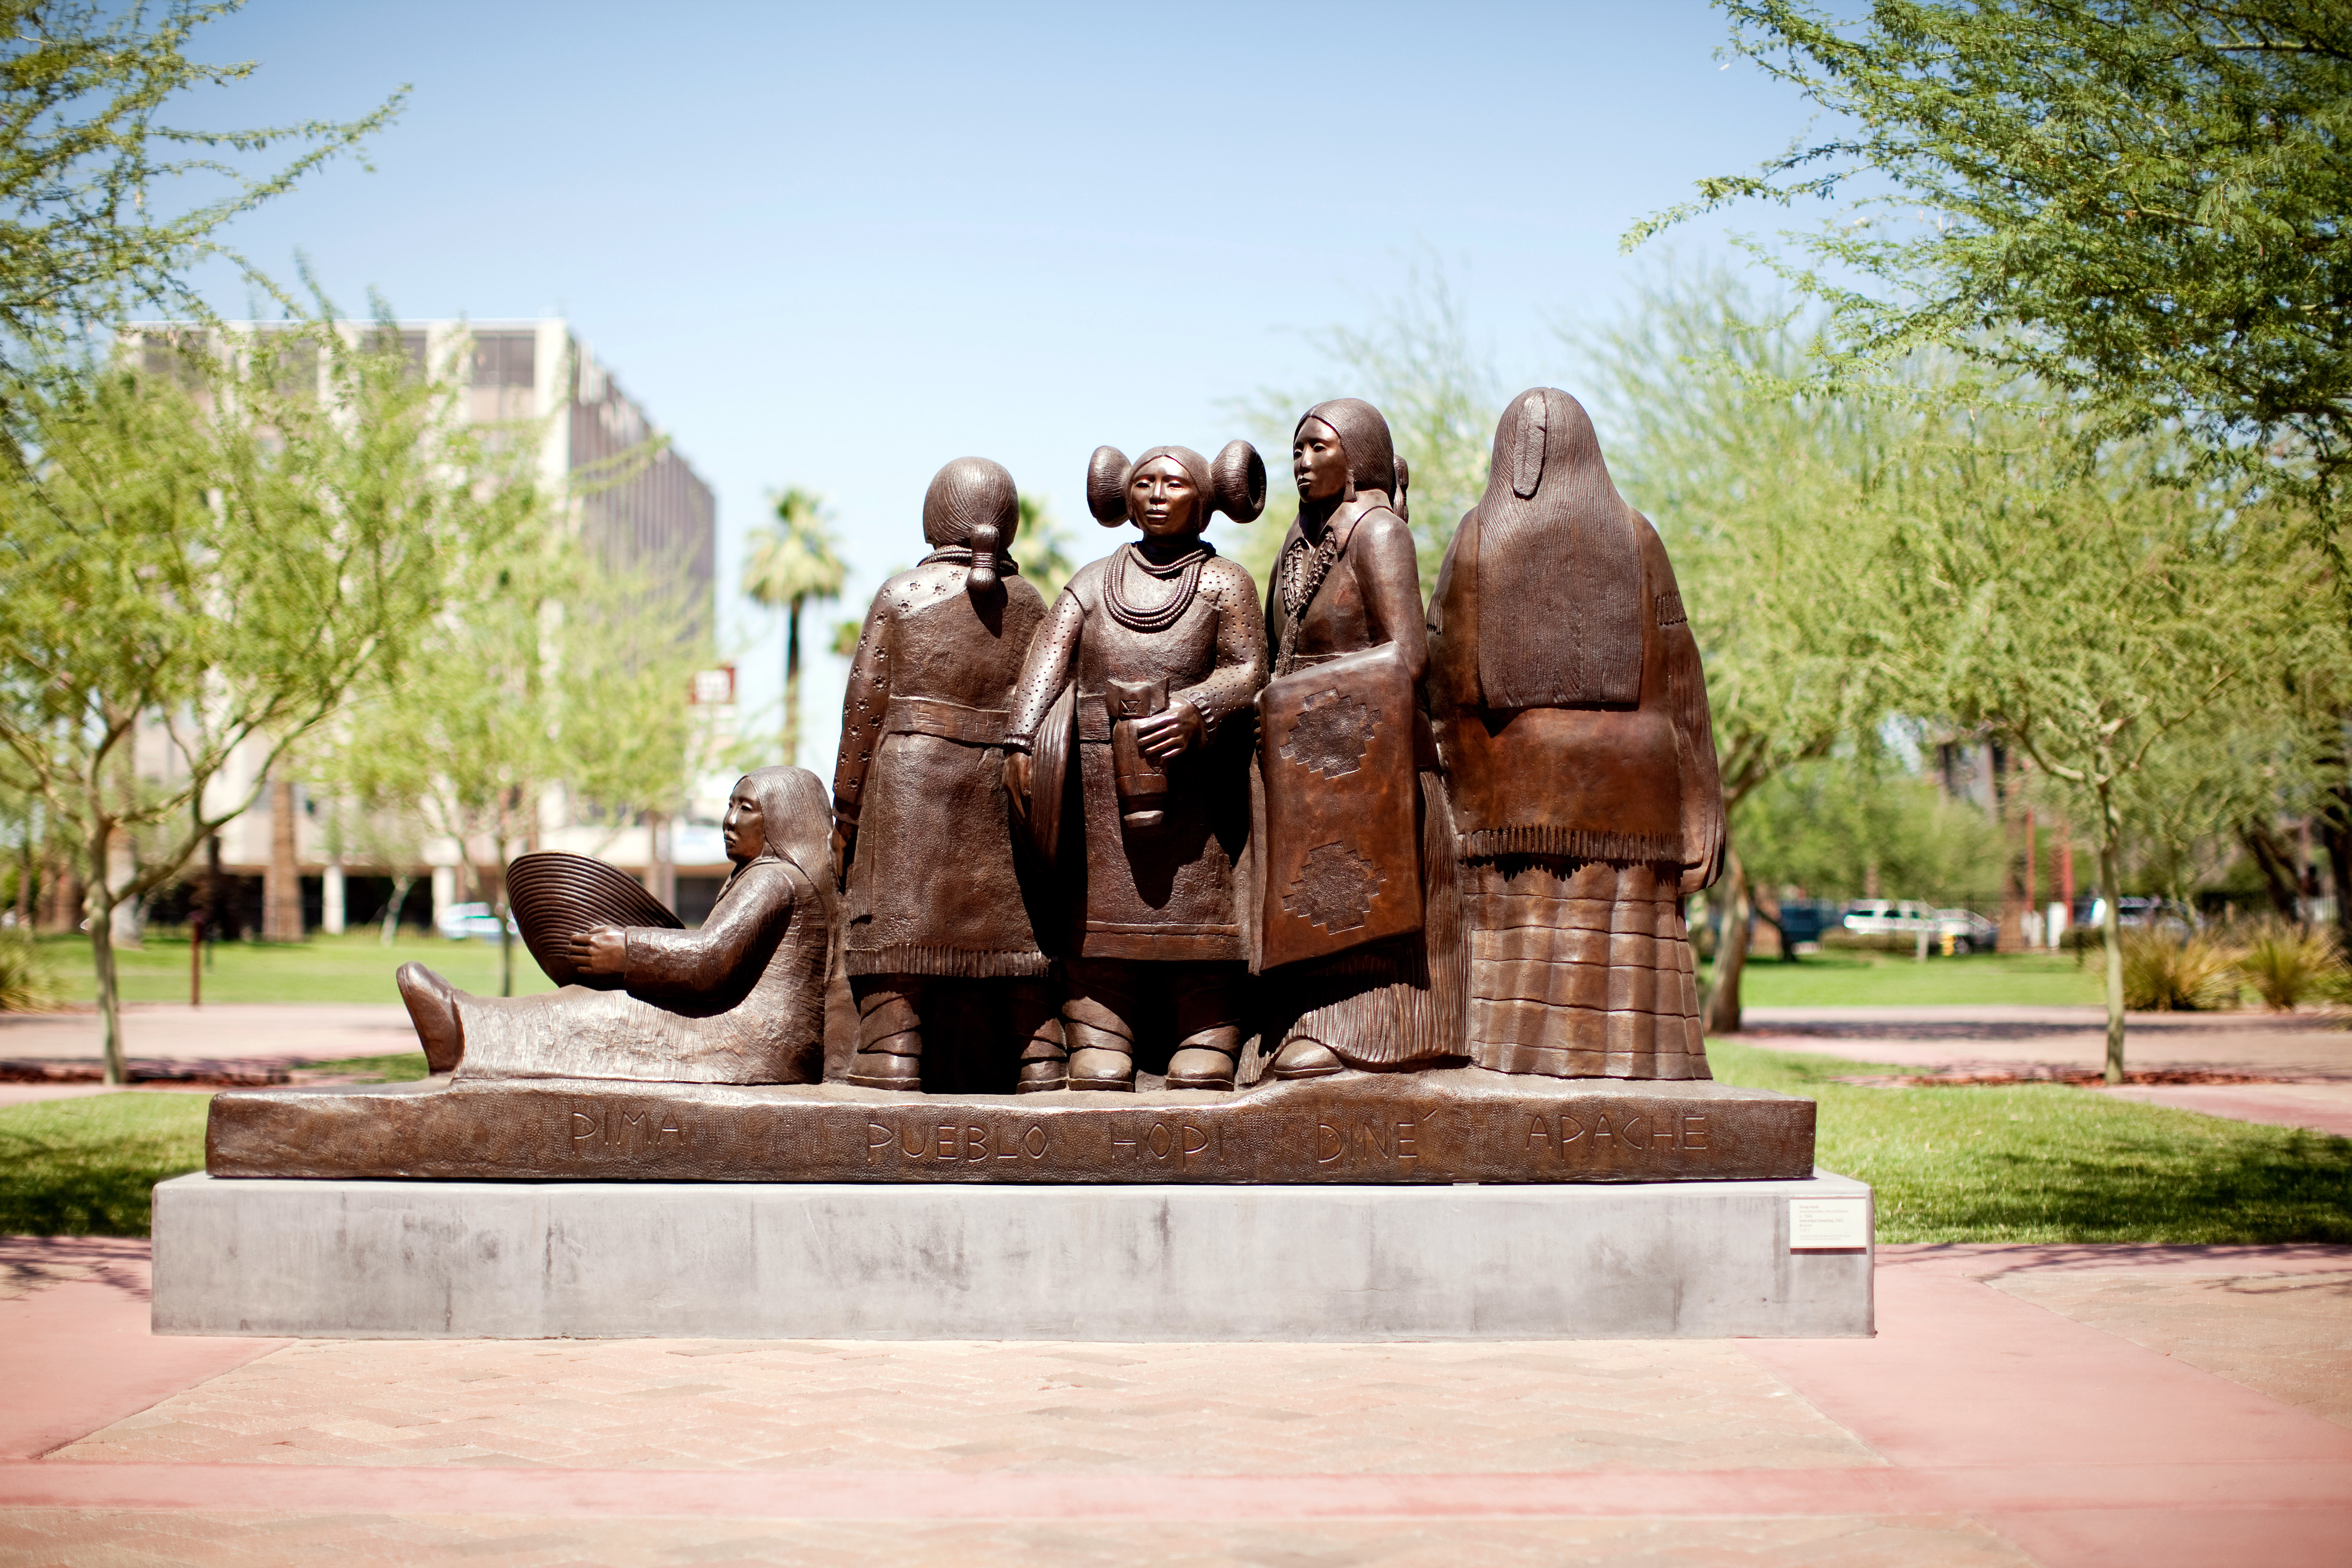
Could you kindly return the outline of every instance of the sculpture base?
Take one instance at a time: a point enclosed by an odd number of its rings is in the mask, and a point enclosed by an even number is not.
[[[1432,1072],[1360,1075],[1264,1084],[1243,1091],[1054,1092],[1024,1096],[906,1095],[839,1084],[744,1087],[561,1079],[237,1090],[215,1096],[210,1114],[206,1169],[213,1177],[396,1180],[1074,1184],[1274,1184],[1629,1183],[1806,1179],[1813,1171],[1813,1101],[1706,1081],[1566,1080],[1464,1068]]]
[[[1867,1186],[1822,1172],[1802,1181],[1350,1189],[1305,1186],[999,1186],[614,1183],[387,1183],[177,1178],[155,1188],[152,1327],[163,1333],[407,1338],[657,1337],[1177,1341],[1861,1336],[1873,1331]]]

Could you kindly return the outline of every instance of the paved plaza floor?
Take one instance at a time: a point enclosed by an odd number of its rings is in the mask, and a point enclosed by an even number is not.
[[[2352,1546],[2352,1247],[1919,1247],[1882,1249],[1874,1340],[1165,1345],[678,1341],[300,1342],[153,1337],[146,1330],[146,1244],[121,1240],[0,1239],[0,1565],[462,1562],[492,1565],[797,1563],[845,1565],[1230,1563],[1282,1568],[1559,1563],[1927,1564],[2343,1565]]]

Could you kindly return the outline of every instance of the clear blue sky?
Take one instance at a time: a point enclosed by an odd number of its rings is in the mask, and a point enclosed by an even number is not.
[[[258,1],[205,35],[207,58],[257,58],[257,78],[203,109],[217,124],[355,115],[408,82],[410,106],[372,145],[373,173],[345,163],[236,226],[231,240],[286,279],[298,248],[347,311],[377,289],[403,316],[568,317],[719,491],[722,609],[753,701],[775,700],[781,634],[733,591],[744,534],[765,519],[764,492],[797,483],[829,496],[856,571],[848,597],[816,624],[859,614],[881,574],[919,556],[920,495],[939,465],[966,452],[993,457],[1104,549],[1082,506],[1083,464],[1097,444],[1214,447],[1240,432],[1217,405],[1261,387],[1324,381],[1302,331],[1370,319],[1418,257],[1439,256],[1507,376],[1519,385],[1569,375],[1552,323],[1613,310],[1658,254],[1618,255],[1628,222],[1687,195],[1695,177],[1748,168],[1805,126],[1806,106],[1748,65],[1717,60],[1725,22],[1700,0],[1653,4],[1057,6]],[[809,679],[803,761],[829,775],[840,679],[823,656]],[[1721,229],[1705,226],[1676,241],[1685,258],[1721,252]],[[215,302],[242,314],[243,294],[224,278]]]

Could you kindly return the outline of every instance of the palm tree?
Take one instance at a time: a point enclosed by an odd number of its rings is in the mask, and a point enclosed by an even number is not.
[[[806,600],[835,598],[845,584],[846,571],[825,520],[821,497],[794,486],[783,491],[773,503],[777,525],[759,531],[749,541],[743,589],[750,599],[771,609],[781,608],[787,613],[782,729],[783,763],[791,766],[797,758],[802,612]]]

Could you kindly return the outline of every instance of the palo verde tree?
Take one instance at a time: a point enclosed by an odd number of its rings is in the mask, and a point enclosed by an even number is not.
[[[1752,174],[1700,181],[1696,199],[1634,226],[1628,246],[1682,218],[1749,198],[1781,204],[1855,196],[1848,213],[1799,241],[1806,264],[1784,269],[1832,308],[1844,367],[1890,364],[1924,345],[1946,346],[1986,363],[1995,383],[2026,377],[2075,405],[2069,430],[2089,448],[2169,428],[2188,432],[2201,467],[2239,466],[2331,516],[2352,448],[2352,250],[2343,225],[2352,206],[2352,9],[2336,0],[1877,0],[1845,15],[1803,0],[1718,0],[1734,23],[1731,48],[1830,111],[1829,135],[1798,142]]]
[[[502,460],[465,426],[450,386],[418,377],[407,358],[320,326],[221,346],[205,334],[182,340],[152,366],[130,354],[47,376],[24,413],[34,439],[26,468],[0,477],[0,786],[36,798],[79,849],[110,1081],[120,1081],[123,1060],[113,952],[113,909],[171,881],[214,831],[251,806],[284,752],[335,711],[363,675],[400,665],[472,563],[512,524]]]
[[[2062,408],[2011,402],[1951,409],[1904,495],[1903,526],[1891,530],[1880,612],[1890,625],[1886,665],[1917,707],[1998,734],[2032,758],[2044,783],[2072,793],[2074,820],[2095,832],[2106,955],[2107,1079],[2121,1081],[2126,1041],[2118,909],[2132,784],[2175,742],[2254,694],[2262,673],[2280,668],[2313,620],[2320,562],[2296,514],[2273,505],[2248,504],[2245,485],[2182,483],[2186,455],[2158,439],[2117,444],[2087,468],[2075,459]],[[2279,590],[2288,581],[2315,585],[2300,595]]]
[[[514,856],[537,848],[545,826],[602,826],[608,839],[642,816],[672,814],[688,792],[700,752],[689,696],[693,672],[709,663],[706,610],[649,579],[613,569],[576,544],[553,509],[535,499],[529,514],[437,616],[425,647],[359,692],[315,769],[329,789],[359,809],[413,812],[426,838],[454,843],[471,892],[501,918],[501,994],[512,994],[514,948],[507,925],[506,873]]]
[[[209,310],[184,281],[189,269],[209,256],[226,256],[268,290],[268,281],[223,246],[218,234],[232,219],[285,191],[325,161],[351,153],[397,112],[405,89],[357,121],[222,130],[168,123],[163,117],[204,89],[230,87],[252,74],[254,63],[206,64],[187,54],[202,26],[238,9],[238,1],[112,5],[95,0],[0,0],[0,380],[16,387],[58,368],[61,351],[84,330],[142,311],[209,321]],[[228,162],[289,147],[297,150],[283,166],[259,175]]]
[[[1622,318],[1571,342],[1591,368],[1592,402],[1620,490],[1654,523],[1667,546],[1706,670],[1731,843],[1717,899],[1727,910],[1705,1014],[1711,1032],[1737,1032],[1750,910],[1748,868],[1739,849],[1745,803],[1791,764],[1829,755],[1841,741],[1871,729],[1885,711],[1873,586],[1885,558],[1885,489],[1918,422],[1902,407],[1797,384],[1816,335],[1783,311],[1764,307],[1725,274],[1671,277],[1647,287]]]

